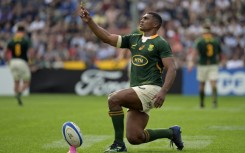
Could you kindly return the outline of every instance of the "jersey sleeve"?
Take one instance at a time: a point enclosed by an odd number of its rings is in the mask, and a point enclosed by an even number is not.
[[[121,48],[129,48],[130,47],[130,43],[131,35],[124,35],[126,36],[121,36],[121,44],[118,44],[118,47]]]
[[[160,53],[160,57],[163,58],[169,57],[173,57],[173,55],[172,50],[168,42],[164,40],[160,40],[162,41],[158,43],[159,48],[158,48]]]
[[[198,53],[199,52],[201,51],[203,47],[202,48],[203,44],[202,46],[203,42],[203,39],[202,38],[198,38],[194,43],[194,47]]]
[[[222,52],[221,44],[219,40],[216,40],[217,45],[218,49],[218,54],[221,54]]]

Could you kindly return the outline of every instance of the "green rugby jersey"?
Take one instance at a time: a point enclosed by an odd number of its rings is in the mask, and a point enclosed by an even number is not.
[[[195,42],[195,46],[198,52],[199,57],[198,62],[198,64],[203,65],[218,64],[219,60],[219,56],[221,53],[221,49],[220,42],[211,35],[209,34],[205,34]]]
[[[167,57],[171,57],[173,56],[172,51],[169,44],[168,44],[166,40],[156,34],[149,39],[148,39],[144,42],[142,42],[142,34],[129,34],[131,35],[122,36],[122,42],[120,48],[126,48],[130,49],[131,53],[131,64],[130,85],[131,87],[135,86],[146,85],[155,85],[162,86],[163,82],[162,80],[163,64],[161,59]]]
[[[30,48],[31,44],[30,40],[28,38],[24,37],[23,37],[16,35],[14,38],[9,41],[7,48],[11,51],[12,55],[12,58],[20,58],[28,62],[28,57],[27,53],[29,48]]]

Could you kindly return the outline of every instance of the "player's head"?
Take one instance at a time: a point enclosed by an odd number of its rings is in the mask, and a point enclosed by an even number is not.
[[[154,12],[146,12],[148,13],[144,14],[140,21],[139,29],[144,32],[150,30],[151,30],[155,28],[155,30],[157,30],[161,27],[162,23],[162,19],[160,15]]]
[[[151,16],[154,18],[155,22],[157,25],[157,29],[159,29],[161,27],[162,23],[163,22],[161,17],[158,13],[154,12],[148,12],[147,14],[153,15]]]
[[[17,32],[25,32],[25,27],[23,25],[19,25],[17,28]]]

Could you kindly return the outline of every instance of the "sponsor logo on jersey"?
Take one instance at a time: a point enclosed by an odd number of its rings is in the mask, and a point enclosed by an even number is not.
[[[148,51],[153,51],[154,47],[153,43],[152,45],[151,43],[148,48]]]
[[[148,62],[147,58],[141,55],[134,55],[132,58],[132,63],[137,66],[143,66],[147,64]]]
[[[142,50],[145,46],[146,45],[142,45],[139,49],[140,50]]]

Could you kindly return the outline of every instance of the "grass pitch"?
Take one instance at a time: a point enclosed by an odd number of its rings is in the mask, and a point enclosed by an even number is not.
[[[69,121],[75,122],[81,129],[83,135],[84,141],[83,145],[77,149],[79,153],[101,153],[113,142],[113,130],[107,107],[107,96],[81,96],[65,94],[56,94],[52,95],[44,94],[33,94],[23,98],[24,106],[20,107],[14,97],[0,97],[0,153],[66,153],[69,147],[62,136],[61,129],[64,122]],[[201,110],[198,106],[198,96],[191,97],[178,95],[168,95],[163,108],[152,110],[150,120],[147,128],[167,128],[178,123],[182,128],[182,135],[185,147],[182,152],[187,153],[245,153],[245,149],[244,145],[245,139],[245,97],[219,97],[219,106],[216,110],[212,108],[210,96],[206,100],[206,108]],[[129,144],[125,138],[129,153],[177,153],[178,151],[169,147],[169,139],[164,139],[158,140],[150,143],[134,146]]]

